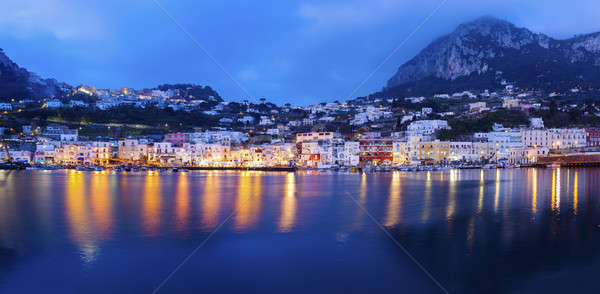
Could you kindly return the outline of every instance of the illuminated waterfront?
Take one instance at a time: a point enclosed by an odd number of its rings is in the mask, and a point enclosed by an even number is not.
[[[398,291],[438,293],[442,292],[388,237],[358,205],[362,206],[379,222],[451,293],[478,292],[564,292],[574,288],[584,292],[595,292],[599,286],[589,282],[600,268],[596,245],[600,242],[599,182],[600,169],[505,169],[375,173],[371,174],[238,172],[234,171],[199,171],[183,173],[145,172],[118,174],[108,172],[50,171],[0,171],[0,292],[41,291],[47,289],[70,292],[151,292],[189,253],[226,220],[222,226],[165,285],[160,292],[220,292],[224,291],[279,292]]]

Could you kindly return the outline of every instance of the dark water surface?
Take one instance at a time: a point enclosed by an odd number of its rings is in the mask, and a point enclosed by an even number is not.
[[[450,293],[540,292],[549,293],[573,292],[600,293],[600,232],[600,169],[561,169],[459,170],[409,173],[401,172],[373,174],[334,174],[239,172],[195,172],[168,174],[146,173],[114,174],[107,172],[41,171],[0,171],[0,293],[48,292],[79,293],[151,293],[195,249],[211,236],[160,288],[160,293],[269,292],[443,293],[442,289],[383,231],[382,226]]]

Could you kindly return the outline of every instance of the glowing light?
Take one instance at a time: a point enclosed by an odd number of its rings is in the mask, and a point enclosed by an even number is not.
[[[279,222],[279,232],[290,232],[295,224],[296,217],[297,201],[295,195],[295,173],[291,172],[286,175],[285,194],[282,200],[281,207],[281,214]]]
[[[86,196],[84,178],[81,174],[71,172],[67,178],[66,201],[65,200],[67,218],[70,234],[73,242],[79,246],[82,260],[86,263],[90,263],[96,260],[97,244],[96,234],[94,234],[92,225],[90,220],[88,200]]]
[[[457,174],[458,170],[452,170],[450,175],[449,188],[448,199],[448,203],[446,207],[446,219],[450,221],[453,217],[455,212],[456,206],[456,194]]]
[[[175,207],[176,229],[179,231],[185,230],[187,228],[189,216],[189,201],[190,203],[189,194],[188,177],[186,173],[183,172],[179,174],[178,180],[177,193],[175,199]]]
[[[480,171],[480,182],[478,204],[478,213],[481,213],[483,205],[484,195],[484,173],[483,169],[481,170]]]
[[[557,179],[556,196],[556,209],[558,213],[560,210],[560,195],[561,185],[560,172],[560,168],[557,168],[556,181]]]
[[[537,210],[537,169],[534,169],[533,171],[532,184],[532,213],[535,214],[536,214]]]
[[[94,227],[97,228],[97,234],[104,239],[108,238],[111,232],[112,222],[113,218],[112,213],[112,201],[110,197],[109,184],[108,179],[104,174],[100,173],[98,174],[94,174],[91,179],[91,199],[92,211],[94,218]]]
[[[215,172],[210,171],[207,175],[205,182],[204,191],[204,195],[202,203],[202,219],[201,223],[204,230],[210,230],[216,227],[218,219],[220,207],[220,196],[221,198],[220,189],[220,175]]]
[[[260,213],[261,195],[260,196],[261,186],[261,175],[258,173],[251,173],[255,175],[250,177],[250,172],[242,172],[239,178],[238,191],[238,196],[236,200],[236,207],[237,211],[235,219],[234,228],[236,231],[241,232],[246,231],[252,228],[257,224]]]
[[[425,185],[425,190],[424,205],[423,214],[421,218],[422,222],[425,223],[428,221],[430,215],[431,199],[431,185],[432,187],[431,173],[429,170],[427,173],[427,179]]]
[[[399,223],[401,216],[402,205],[400,175],[398,171],[394,171],[392,175],[392,179],[390,185],[390,194],[388,199],[387,210],[385,219],[384,224],[386,226],[393,226]]]
[[[573,200],[573,205],[574,215],[577,215],[578,211],[578,175],[577,171],[575,171],[574,180]]]
[[[496,212],[498,208],[499,199],[500,189],[500,170],[496,168],[495,190],[494,203],[494,212]]]
[[[150,173],[145,177],[145,181],[144,192],[142,203],[142,213],[143,229],[148,235],[152,236],[157,235],[160,224],[160,209],[162,204],[161,201],[161,193],[160,180],[158,176]]]

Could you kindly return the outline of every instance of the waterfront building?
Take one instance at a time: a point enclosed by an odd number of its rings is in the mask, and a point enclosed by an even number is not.
[[[18,150],[10,150],[9,153],[10,156],[14,162],[27,163],[27,164],[31,162],[32,156],[31,158],[31,153],[30,151]]]
[[[88,144],[74,143],[67,143],[69,144],[64,144],[54,150],[54,162],[58,164],[67,165],[87,165],[91,164],[91,148]]]
[[[400,140],[394,140],[393,143],[393,165],[405,165],[410,164],[410,158],[411,158],[410,154],[409,145],[406,141]]]
[[[562,128],[560,129],[556,128],[554,129],[543,129],[539,130],[535,129],[527,129],[521,130],[521,140],[525,146],[531,146],[535,147],[539,146],[543,147],[547,147],[551,149],[566,149],[586,146],[587,142],[585,129],[571,128]]]
[[[478,161],[479,157],[475,152],[473,146],[473,142],[449,142],[449,155],[448,157],[449,161],[472,162]]]
[[[161,164],[172,164],[177,162],[176,149],[171,142],[155,142],[150,146],[148,146],[147,151],[147,158],[150,163]],[[177,152],[179,154],[182,152]]]
[[[99,164],[108,164],[110,159],[112,158],[112,147],[110,142],[96,141],[91,143],[91,147],[90,158],[92,163]]]
[[[165,134],[164,141],[172,143],[173,146],[177,147],[181,147],[185,143],[189,143],[190,141],[190,134],[188,133],[167,133],[169,134]]]
[[[424,164],[435,164],[444,163],[448,161],[449,154],[450,150],[450,142],[433,141],[431,142],[421,142],[415,143],[416,147],[417,156],[417,160]]]
[[[589,146],[600,146],[600,130],[586,130],[586,145]]]
[[[360,165],[370,165],[374,166],[383,165],[391,165],[393,161],[393,148],[392,144],[393,140],[390,138],[364,138],[364,137],[360,139],[359,144],[360,153],[359,162]]]
[[[117,155],[119,159],[125,162],[143,161],[148,159],[148,153],[149,149],[147,144],[140,141],[136,139],[124,139],[118,141],[118,151]]]
[[[331,148],[332,146],[331,141],[325,140],[318,141],[305,141],[297,144],[298,150],[298,157],[299,165],[309,167],[324,167],[330,164],[332,159],[331,157],[332,155]]]

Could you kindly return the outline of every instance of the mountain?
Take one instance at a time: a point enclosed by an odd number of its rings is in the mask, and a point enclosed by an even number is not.
[[[69,92],[70,86],[64,83],[60,83],[53,79],[44,79],[33,73],[19,66],[5,55],[4,51],[0,48],[0,100],[7,100],[13,98],[19,99],[28,98],[35,98],[61,96],[65,93]]]
[[[483,17],[474,21],[460,25],[453,32],[434,41],[409,61],[401,65],[395,75],[391,77],[383,91],[384,94],[407,95],[415,94],[425,95],[472,89],[492,89],[501,87],[504,80],[523,88],[534,88],[554,90],[568,89],[578,86],[585,88],[594,87],[600,84],[600,33],[581,35],[568,39],[560,40],[516,26],[509,22],[491,17]]]

